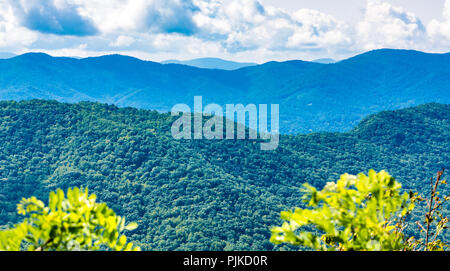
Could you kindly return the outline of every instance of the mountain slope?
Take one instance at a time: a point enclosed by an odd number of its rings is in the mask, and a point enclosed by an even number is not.
[[[428,186],[423,185],[438,169],[450,167],[450,105],[430,104],[397,111],[383,112],[365,119],[351,131],[346,133],[320,133],[281,137],[280,146],[276,151],[261,151],[258,142],[253,140],[174,140],[169,132],[174,119],[168,114],[160,114],[154,111],[140,110],[93,103],[66,104],[46,101],[34,100],[21,102],[0,102],[0,225],[18,221],[15,206],[21,198],[33,195],[45,200],[50,190],[79,186],[87,187],[117,212],[140,225],[138,229],[130,234],[130,238],[147,250],[264,250],[279,249],[268,242],[270,233],[269,228],[280,223],[278,212],[302,205],[299,189],[305,181],[319,187],[339,178],[340,174],[366,172],[370,169],[387,170],[401,182],[404,188],[425,192]]]
[[[414,51],[390,50],[376,50],[333,64],[321,64],[301,61],[273,62],[232,71],[205,69],[173,64],[165,65],[124,56],[116,55],[82,59],[55,58],[42,54],[27,54],[10,59],[0,60],[0,100],[51,99],[65,102],[96,101],[126,106],[163,111],[169,111],[176,103],[185,103],[192,106],[195,95],[203,96],[204,103],[231,104],[279,104],[281,129],[282,133],[292,133],[318,131],[342,131],[350,129],[366,116],[384,110],[398,109],[430,102],[450,103],[450,54],[427,54]]]

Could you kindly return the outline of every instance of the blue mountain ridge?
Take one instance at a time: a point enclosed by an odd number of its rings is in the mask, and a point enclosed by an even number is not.
[[[306,133],[314,131],[342,131],[350,129],[366,116],[384,110],[392,110],[432,102],[447,104],[450,102],[450,54],[431,54],[415,51],[383,49],[368,52],[333,64],[323,64],[298,60],[282,62],[272,62],[231,71],[215,69],[203,69],[179,64],[163,64],[120,55],[111,55],[79,59],[63,57],[53,57],[40,53],[30,53],[7,59],[0,60],[0,100],[9,100],[50,99],[64,102],[93,101],[113,104],[123,107],[133,107],[163,111],[168,111],[177,103],[193,104],[194,96],[203,96],[204,105],[215,102],[220,105],[231,104],[280,104],[280,127],[282,133]]]

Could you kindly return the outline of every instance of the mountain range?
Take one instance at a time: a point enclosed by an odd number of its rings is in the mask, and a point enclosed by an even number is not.
[[[431,102],[450,103],[450,54],[431,54],[415,51],[382,49],[368,52],[333,64],[325,64],[302,61],[270,62],[260,65],[246,67],[235,70],[204,69],[178,64],[162,64],[120,55],[112,55],[80,59],[61,57],[53,57],[40,53],[29,53],[0,61],[0,100],[9,100],[50,99],[65,102],[95,101],[117,105],[121,107],[134,107],[168,112],[174,104],[183,103],[193,106],[194,96],[203,96],[204,104],[215,103],[220,105],[231,104],[280,104],[280,127],[282,133],[305,133],[319,131],[342,131],[349,130],[365,117],[371,114],[385,110],[399,109]]]
[[[177,64],[207,69],[235,70],[242,68],[256,66],[259,64],[255,63],[247,63],[230,61],[218,58],[197,58],[199,59],[185,60],[187,61],[173,60],[168,60],[160,62],[162,64]],[[325,64],[329,64],[336,63],[335,59],[327,58],[319,58],[310,62]]]

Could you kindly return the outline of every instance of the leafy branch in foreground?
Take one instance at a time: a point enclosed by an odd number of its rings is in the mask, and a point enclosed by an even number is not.
[[[88,195],[88,189],[81,191],[77,188],[67,190],[67,199],[62,189],[49,194],[49,207],[45,206],[43,202],[34,197],[23,199],[17,207],[19,214],[27,216],[22,223],[17,224],[14,228],[0,231],[0,250],[18,251],[25,247],[29,250],[35,251],[99,250],[104,247],[120,251],[140,250],[139,248],[128,242],[126,236],[120,234],[125,230],[134,230],[137,226],[136,222],[125,225],[125,219],[119,216],[104,203],[96,203],[96,194]]]
[[[427,251],[442,250],[448,248],[448,244],[444,243],[438,238],[448,227],[449,218],[443,214],[442,209],[450,200],[450,195],[444,195],[442,199],[440,196],[439,187],[448,183],[442,179],[445,170],[443,170],[438,172],[435,181],[432,177],[430,180],[430,193],[429,197],[425,199],[420,196],[416,196],[414,200],[421,201],[425,201],[426,203],[427,211],[425,215],[424,224],[418,221],[416,223],[420,230],[420,232],[424,234],[424,238],[417,240],[413,237],[408,240],[410,246],[415,250],[423,250]]]
[[[401,250],[405,249],[405,236],[399,228],[399,222],[414,208],[414,204],[411,200],[411,195],[406,194],[400,194],[401,185],[394,178],[384,171],[377,173],[371,170],[367,176],[361,173],[357,176],[345,174],[336,183],[330,182],[320,191],[308,184],[304,185],[304,200],[311,209],[303,209],[297,208],[294,212],[290,211],[281,213],[281,218],[286,221],[283,225],[272,229],[271,242],[277,244],[286,243],[299,246],[305,246],[317,250]],[[315,227],[319,235],[312,232],[301,231],[301,228],[309,225]]]

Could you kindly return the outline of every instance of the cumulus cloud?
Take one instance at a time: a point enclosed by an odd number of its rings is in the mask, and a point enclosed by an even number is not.
[[[366,50],[381,48],[402,48],[407,49],[416,47],[423,42],[426,35],[426,28],[418,17],[414,14],[405,10],[400,7],[396,7],[386,2],[374,1],[369,0],[366,8],[364,20],[357,25],[357,29],[358,41],[365,46],[362,48]]]
[[[197,27],[193,20],[194,14],[199,11],[198,7],[190,0],[109,0],[107,5],[105,0],[76,0],[81,7],[81,13],[91,18],[102,31],[108,33],[116,31],[130,31],[160,33],[175,33],[185,35],[191,35],[196,32]]]
[[[4,50],[16,51],[17,49],[21,49],[25,47],[29,46],[38,39],[38,35],[32,31],[31,31],[26,28],[21,26],[11,6],[7,3],[3,1],[0,1],[0,10],[2,11],[0,14],[0,47]]]
[[[430,38],[433,43],[438,43],[437,46],[449,46],[450,44],[450,0],[446,0],[445,5],[443,11],[443,16],[444,20],[442,21],[441,21],[434,19],[430,22],[427,28]],[[444,44],[439,44],[439,43],[443,43]]]
[[[90,19],[79,14],[79,6],[67,0],[37,0],[31,1],[22,0],[18,1],[10,1],[11,4],[22,25],[26,28],[40,32],[61,35],[88,36],[97,34],[98,30]]]
[[[124,35],[121,35],[117,37],[115,41],[111,42],[109,45],[113,47],[128,47],[137,41],[132,37]]]
[[[339,21],[332,16],[310,9],[300,9],[293,14],[293,18],[297,21],[303,24],[289,40],[288,45],[293,46],[308,44],[315,44],[320,47],[321,46],[325,47],[330,46],[349,46],[352,42],[352,38],[351,38],[348,25],[343,22]]]
[[[264,51],[307,50],[323,48],[330,45],[339,46],[348,46],[352,39],[345,32],[346,25],[331,16],[312,10],[303,9],[293,13],[270,6],[265,6],[256,0],[237,0],[231,1],[226,4],[218,0],[171,0],[167,1],[155,0],[109,0],[110,4],[104,9],[100,9],[104,5],[103,1],[97,0],[86,1],[77,0],[81,7],[81,12],[93,20],[99,28],[103,34],[116,35],[114,41],[108,44],[113,47],[140,47],[140,43],[145,42],[149,48],[160,48],[164,51],[172,50],[181,39],[185,52],[196,51],[220,51],[234,54],[246,51]],[[130,33],[140,38],[132,40],[128,37]],[[187,45],[195,45],[196,50]],[[167,47],[159,46],[166,43]]]
[[[177,33],[185,35],[192,35],[198,30],[193,20],[193,14],[198,11],[198,7],[188,0],[187,1],[173,0],[156,0],[150,2],[147,8],[143,23],[147,27],[152,30],[163,33]]]
[[[208,2],[196,1],[201,11],[194,16],[194,20],[201,30],[199,35],[213,39],[220,40],[222,45],[227,49],[233,52],[261,49],[274,50],[296,50],[306,48],[314,47],[318,48],[327,44],[346,44],[351,40],[344,32],[344,23],[340,22],[331,16],[312,10],[302,9],[294,13],[290,13],[284,10],[269,6],[263,6],[259,1],[253,0],[235,0],[226,5],[221,4],[219,1]]]

